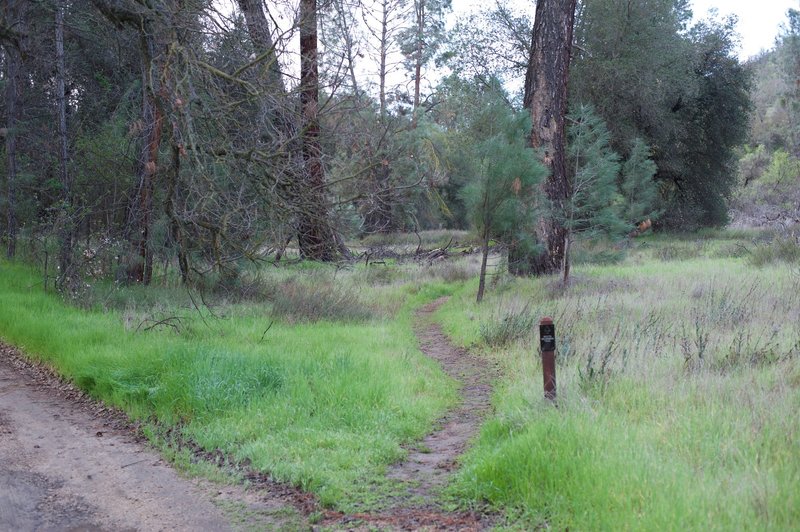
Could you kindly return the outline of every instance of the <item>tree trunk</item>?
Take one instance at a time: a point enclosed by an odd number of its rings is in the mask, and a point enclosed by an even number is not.
[[[382,121],[386,116],[386,88],[387,66],[387,58],[390,44],[388,40],[389,28],[388,29],[389,19],[389,8],[388,1],[384,0],[381,5],[380,35],[379,46],[379,114]]]
[[[553,212],[561,212],[569,195],[569,184],[566,167],[565,117],[567,109],[567,88],[576,0],[539,0],[536,7],[533,41],[525,99],[530,105],[532,120],[531,146],[539,151],[543,163],[551,172],[541,186],[541,191]],[[511,273],[540,275],[554,273],[561,269],[565,256],[566,231],[552,212],[541,217],[536,229],[537,240],[545,248],[538,256],[517,261],[513,271],[510,252],[509,264]]]
[[[175,135],[173,132],[172,147],[172,168],[171,177],[167,185],[167,191],[164,205],[165,213],[170,221],[172,237],[174,244],[177,248],[177,252],[179,269],[183,285],[187,286],[190,282],[188,253],[186,247],[186,239],[182,222],[177,214],[176,207],[177,200],[176,196],[180,178],[180,166],[181,148]]]
[[[140,30],[140,40],[142,52],[142,122],[143,126],[142,143],[137,172],[139,180],[135,203],[132,209],[132,241],[137,251],[138,258],[129,272],[129,280],[149,285],[152,279],[153,265],[153,255],[151,243],[154,205],[155,181],[159,167],[159,153],[161,145],[165,118],[164,109],[169,100],[167,84],[170,75],[166,57],[170,46],[177,42],[176,29],[173,25],[172,17],[180,9],[178,5],[164,3],[163,7],[166,11],[143,20]]]
[[[367,32],[377,41],[377,46],[367,46],[373,48],[377,54],[375,60],[378,64],[378,88],[379,114],[381,118],[385,118],[387,110],[387,78],[392,65],[390,64],[393,45],[397,42],[398,32],[402,24],[401,20],[405,13],[407,0],[376,0],[374,8],[363,11],[363,18]]]
[[[385,158],[381,162],[378,168],[370,172],[366,184],[369,189],[368,197],[365,201],[364,221],[363,225],[365,234],[388,233],[393,229],[392,216],[392,206],[395,200],[393,191],[389,183],[391,175],[389,160]],[[380,151],[376,156],[383,157]]]
[[[360,95],[359,85],[355,71],[356,53],[356,47],[354,39],[354,32],[344,4],[342,0],[333,0],[332,4],[335,11],[336,11],[335,22],[341,35],[344,40],[345,49],[344,54],[347,64],[347,70],[351,85],[352,94],[356,95]]]
[[[392,218],[392,203],[394,199],[389,184],[391,173],[388,157],[374,175],[374,204],[365,219],[365,225],[368,232],[376,232],[387,233],[393,229]],[[388,1],[384,0],[381,4],[379,57],[379,115],[382,127],[386,128],[387,108],[386,93],[387,61],[390,45],[390,35],[389,26],[392,7]]]
[[[6,139],[7,181],[7,231],[6,235],[7,243],[6,254],[9,259],[15,257],[18,226],[16,211],[17,152],[17,138],[19,131],[19,120],[22,102],[21,101],[22,58],[20,49],[13,45],[6,45],[6,95],[7,128]]]
[[[285,89],[279,64],[277,60],[277,55],[267,19],[263,10],[263,0],[236,0],[245,19],[249,34],[255,48],[256,53],[260,56],[264,55],[265,77],[274,97],[285,94]]]
[[[531,33],[531,54],[528,59],[528,63],[526,71],[526,75],[523,88],[523,107],[529,110],[531,109],[533,93],[532,90],[533,79],[535,74],[533,56],[532,52],[536,41],[536,27],[534,23],[534,27]]]
[[[424,42],[425,13],[426,7],[426,0],[415,0],[415,5],[417,28],[417,36],[415,60],[415,83],[413,105],[412,124],[412,128],[416,128],[418,117],[417,115],[420,102],[421,70],[422,66]]]
[[[484,232],[482,246],[482,259],[479,278],[479,284],[476,302],[481,303],[484,295],[485,287],[485,282],[488,258],[489,250],[489,236],[487,232]]]
[[[67,134],[65,81],[66,75],[64,53],[64,0],[60,0],[56,8],[55,37],[57,72],[56,93],[58,113],[58,130],[60,142],[59,162],[60,180],[62,188],[62,225],[60,229],[59,274],[57,278],[57,286],[60,291],[69,290],[74,283],[73,274],[73,243],[75,231],[75,226],[72,209],[72,183],[68,169],[68,139]]]
[[[301,70],[300,91],[302,130],[302,152],[304,167],[304,197],[298,215],[298,241],[301,257],[312,260],[325,261],[333,261],[336,257],[336,239],[328,219],[328,209],[324,195],[325,180],[320,140],[319,109],[319,91],[317,21],[317,0],[300,0],[300,32]]]
[[[270,150],[291,153],[290,159],[297,161],[302,160],[298,138],[298,122],[296,118],[296,105],[289,97],[284,83],[277,52],[263,6],[263,0],[236,0],[245,18],[249,35],[254,46],[256,55],[262,59],[264,66],[260,69],[259,82],[260,91],[258,104],[260,115],[260,125],[262,129],[262,140],[267,140],[271,142]],[[290,186],[286,198],[287,203],[294,204],[296,197],[302,197],[302,187],[298,192]],[[288,160],[285,166],[290,167]]]
[[[153,24],[149,23],[140,36],[143,53],[142,72],[142,120],[143,126],[142,145],[137,168],[138,180],[136,195],[131,205],[129,215],[129,228],[130,240],[133,245],[135,257],[128,269],[128,281],[149,284],[152,277],[151,231],[153,208],[154,180],[157,170],[163,123],[163,115],[158,98],[161,80],[164,69],[160,38],[155,35]]]

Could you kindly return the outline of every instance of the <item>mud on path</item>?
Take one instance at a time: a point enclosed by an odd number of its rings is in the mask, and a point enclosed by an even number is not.
[[[491,409],[492,382],[496,376],[494,368],[484,359],[452,345],[439,326],[432,322],[432,314],[449,298],[443,297],[419,309],[414,329],[422,352],[439,363],[446,374],[461,384],[461,402],[437,421],[435,430],[409,449],[407,460],[390,467],[387,477],[401,482],[402,490],[386,502],[387,509],[379,513],[342,516],[327,523],[355,529],[371,530],[375,527],[408,530],[483,530],[491,527],[495,518],[482,512],[447,512],[436,504],[437,497],[457,467],[457,462],[472,438],[477,435],[480,425]]]
[[[0,530],[54,530],[87,531],[162,530],[213,531],[252,527],[264,530],[306,527],[298,525],[299,515],[282,501],[265,498],[263,494],[247,493],[240,487],[184,479],[155,452],[144,445],[140,436],[124,417],[87,398],[68,383],[59,380],[45,368],[28,361],[13,348],[0,344]]]

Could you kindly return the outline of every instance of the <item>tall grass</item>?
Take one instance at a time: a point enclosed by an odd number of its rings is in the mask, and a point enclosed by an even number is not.
[[[481,307],[471,302],[472,287],[465,287],[442,308],[438,316],[446,332],[459,343],[471,345],[499,363],[505,376],[494,400],[496,414],[483,428],[480,437],[467,455],[451,493],[462,501],[487,502],[521,517],[523,526],[583,530],[662,529],[796,529],[800,524],[800,364],[800,274],[782,265],[751,269],[745,259],[716,259],[700,253],[690,261],[657,262],[658,246],[680,246],[684,243],[663,239],[634,252],[620,265],[575,268],[575,284],[566,290],[551,290],[548,280],[512,279],[504,291],[493,293]],[[538,328],[530,323],[544,315],[555,317],[558,345],[558,407],[543,400],[538,347]],[[483,331],[505,329],[509,316],[524,316],[514,342],[494,342]]]
[[[455,397],[455,387],[437,366],[420,353],[411,329],[412,307],[441,294],[442,284],[411,294],[401,287],[383,295],[403,301],[394,320],[379,318],[354,322],[319,321],[291,323],[272,314],[269,303],[225,306],[225,319],[206,317],[205,323],[188,309],[168,308],[161,311],[179,313],[189,325],[181,331],[126,328],[122,311],[79,310],[42,291],[30,269],[3,262],[0,266],[0,337],[51,365],[94,396],[124,409],[133,417],[150,423],[154,428],[171,427],[208,450],[219,449],[279,478],[317,493],[323,502],[347,509],[373,496],[385,466],[403,456],[401,445],[426,433]]]

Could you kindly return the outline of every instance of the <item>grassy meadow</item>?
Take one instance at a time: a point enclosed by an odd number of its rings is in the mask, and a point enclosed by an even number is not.
[[[485,424],[478,440],[466,457],[450,492],[461,500],[489,501],[531,524],[581,530],[662,529],[796,529],[800,521],[800,265],[780,261],[754,268],[751,255],[738,257],[740,246],[753,247],[752,235],[721,234],[711,238],[652,238],[639,241],[637,249],[618,265],[576,267],[573,284],[566,290],[552,281],[498,278],[489,298],[480,306],[473,304],[475,284],[462,288],[438,313],[450,337],[500,363],[505,376],[495,395],[496,416]],[[553,315],[557,328],[558,404],[556,409],[542,400],[542,379],[538,355],[538,318]]]
[[[577,252],[572,283],[566,289],[553,279],[519,279],[504,275],[498,256],[483,304],[475,304],[477,259],[470,255],[431,265],[412,263],[339,268],[298,265],[252,270],[238,296],[217,296],[207,309],[170,282],[147,289],[96,285],[78,309],[45,292],[34,269],[0,262],[0,338],[49,363],[91,393],[148,422],[154,434],[170,426],[208,450],[218,449],[319,495],[324,504],[347,510],[368,508],[393,487],[382,477],[387,465],[403,457],[402,444],[420,438],[457,399],[457,386],[419,352],[412,329],[413,309],[440,296],[452,296],[435,316],[452,341],[496,362],[501,371],[493,400],[494,408],[443,497],[457,507],[493,506],[518,528],[545,526],[561,529],[791,529],[800,527],[800,263],[760,233],[720,231],[692,235],[654,236],[638,239],[627,253],[587,245]],[[555,318],[558,346],[558,407],[544,401],[538,351],[538,320],[546,314]]]

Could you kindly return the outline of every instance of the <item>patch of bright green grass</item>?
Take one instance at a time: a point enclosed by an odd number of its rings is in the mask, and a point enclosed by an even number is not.
[[[176,427],[207,450],[219,449],[279,478],[317,493],[323,503],[347,509],[375,491],[386,465],[402,457],[401,444],[422,437],[456,397],[455,386],[437,366],[419,352],[411,327],[413,307],[449,291],[443,283],[412,291],[398,287],[385,288],[384,295],[402,302],[395,318],[353,323],[324,322],[293,324],[277,321],[265,332],[271,320],[268,305],[227,306],[224,319],[206,318],[207,325],[184,309],[176,309],[190,325],[191,334],[178,335],[169,330],[136,331],[125,327],[120,312],[82,311],[66,305],[56,296],[42,292],[32,271],[22,266],[0,262],[0,338],[47,362],[90,394],[125,410],[133,417]]]

